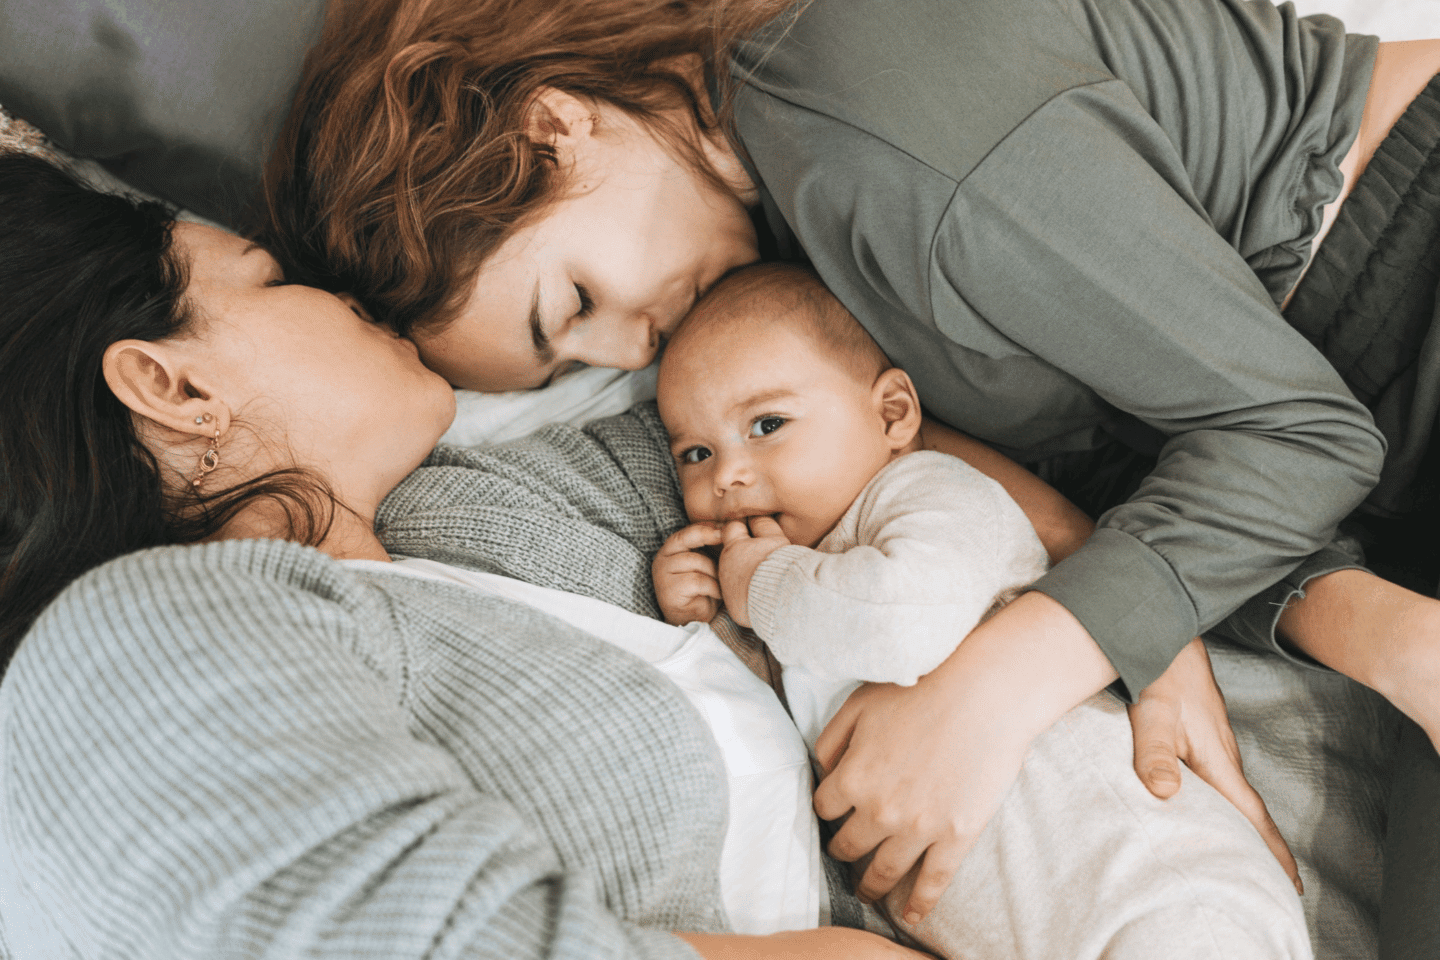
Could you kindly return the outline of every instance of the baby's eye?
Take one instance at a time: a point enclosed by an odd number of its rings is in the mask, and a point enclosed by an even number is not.
[[[707,459],[711,456],[711,451],[705,447],[696,446],[685,450],[678,456],[682,463],[689,464],[695,464]]]
[[[760,437],[773,433],[780,428],[787,422],[785,418],[777,416],[767,416],[756,419],[751,425],[750,437]]]

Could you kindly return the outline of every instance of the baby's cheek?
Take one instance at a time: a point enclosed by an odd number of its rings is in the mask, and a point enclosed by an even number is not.
[[[813,548],[816,542],[823,537],[823,533],[815,536],[811,525],[802,519],[786,513],[781,513],[777,518],[782,532],[791,543]]]
[[[702,485],[682,481],[682,495],[687,516],[691,522],[707,522],[716,520],[714,499],[706,494],[703,490],[699,489]]]

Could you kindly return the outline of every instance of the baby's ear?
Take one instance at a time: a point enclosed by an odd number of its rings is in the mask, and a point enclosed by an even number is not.
[[[873,388],[873,398],[884,421],[887,439],[895,452],[904,451],[917,437],[921,426],[923,414],[915,387],[907,374],[898,368],[890,368],[880,374]]]

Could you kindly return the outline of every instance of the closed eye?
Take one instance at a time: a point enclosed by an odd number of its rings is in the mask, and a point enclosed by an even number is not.
[[[750,437],[760,437],[772,434],[778,430],[788,422],[786,418],[772,415],[760,417],[752,422],[749,433]]]
[[[581,318],[587,318],[593,313],[595,304],[593,299],[588,290],[584,285],[577,283],[573,285],[579,301],[579,308],[576,315]]]
[[[710,450],[702,446],[697,446],[686,449],[678,454],[678,458],[682,464],[696,464],[704,460],[709,458],[712,454]]]

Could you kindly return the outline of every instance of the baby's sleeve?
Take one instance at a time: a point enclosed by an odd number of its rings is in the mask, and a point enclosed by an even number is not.
[[[818,550],[790,544],[778,549],[758,567],[749,587],[748,604],[753,625],[783,666],[802,666],[825,677],[910,684],[940,664],[981,620],[1000,595],[1031,582],[1046,570],[1046,553],[1022,511],[1000,486],[959,459],[935,452],[917,452],[898,458],[873,479]]]

